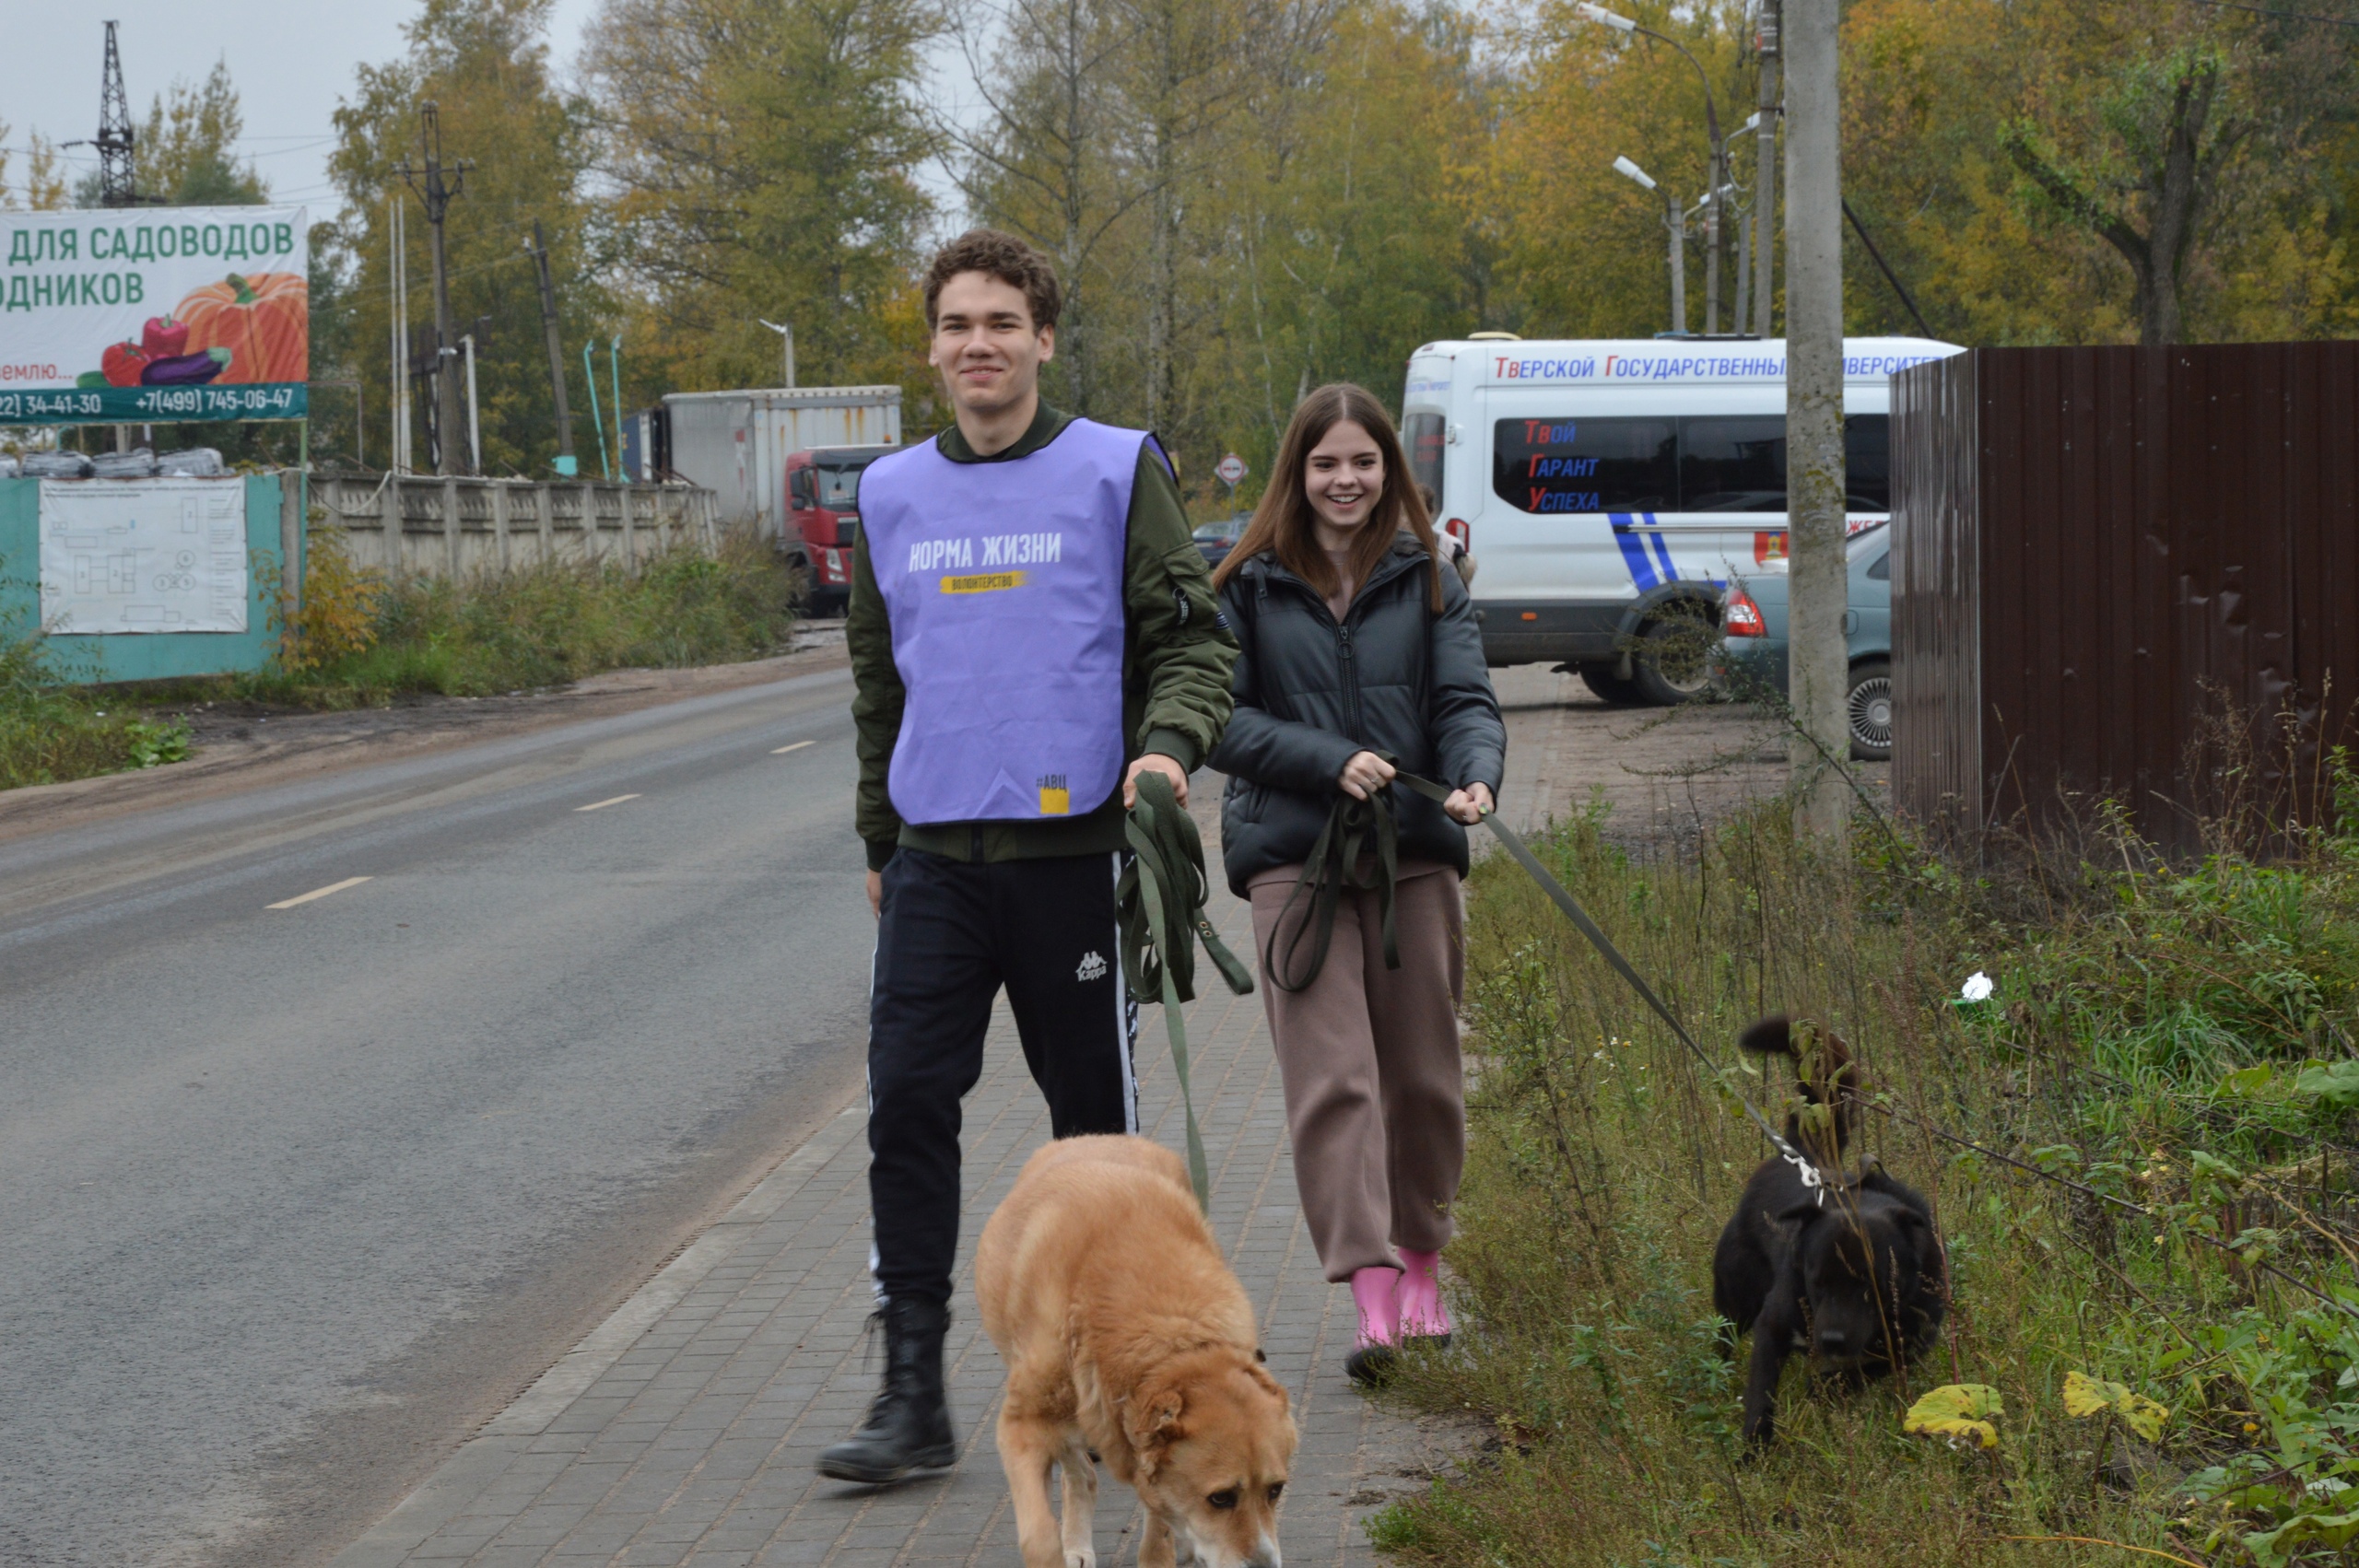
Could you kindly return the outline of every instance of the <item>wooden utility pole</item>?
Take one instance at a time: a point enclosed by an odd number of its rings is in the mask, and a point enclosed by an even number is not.
[[[1837,56],[1838,0],[1784,0],[1782,48],[1786,77],[1787,405],[1790,609],[1789,694],[1799,732],[1789,741],[1793,777],[1801,787],[1804,827],[1840,841],[1848,825],[1849,789],[1836,765],[1848,765],[1846,482],[1843,428],[1843,334]]]
[[[532,249],[536,269],[541,310],[553,386],[558,446],[555,470],[561,475],[573,476],[577,472],[563,363],[559,326],[548,253],[539,221],[534,220]]]
[[[1755,207],[1756,270],[1753,278],[1753,332],[1763,338],[1775,335],[1773,320],[1775,223],[1778,162],[1777,158],[1780,53],[1778,0],[1758,0],[1755,43],[1758,70],[1756,139],[1756,190]]]
[[[475,167],[471,160],[445,166],[441,158],[438,105],[429,99],[421,109],[421,146],[424,168],[418,170],[405,163],[397,170],[420,194],[431,229],[432,289],[435,317],[436,474],[446,476],[460,473],[456,436],[463,423],[456,359],[459,353],[451,311],[445,236],[445,217],[450,202],[463,193],[464,175]]]

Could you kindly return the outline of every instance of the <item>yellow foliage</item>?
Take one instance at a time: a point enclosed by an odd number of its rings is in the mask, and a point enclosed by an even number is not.
[[[1676,50],[1584,22],[1562,0],[1551,0],[1533,13],[1530,28],[1500,38],[1504,51],[1530,62],[1507,104],[1477,205],[1494,216],[1502,265],[1528,310],[1525,335],[1600,336],[1651,333],[1669,326],[1666,194],[1691,208],[1709,183],[1705,117],[1705,76]],[[1649,25],[1682,38],[1708,76],[1724,133],[1743,123],[1753,96],[1753,72],[1740,62],[1740,45],[1748,29],[1743,4],[1713,0],[1672,16],[1667,6],[1621,6]],[[1707,255],[1700,233],[1690,231],[1686,259],[1689,328],[1703,327]],[[1732,324],[1735,240],[1726,236],[1722,331]],[[1629,157],[1660,182],[1649,192],[1613,172],[1616,156]],[[1750,137],[1740,137],[1731,153],[1739,185],[1754,185]]]
[[[292,672],[320,668],[369,648],[375,640],[375,611],[386,587],[380,573],[355,564],[337,531],[327,529],[309,532],[300,605],[282,626],[281,661]]]
[[[1996,1388],[1978,1384],[1953,1384],[1933,1388],[1916,1401],[1905,1415],[1904,1433],[1969,1440],[1984,1450],[1997,1447],[1999,1438],[1991,1419],[2004,1415],[2002,1397]]]
[[[2068,1413],[2078,1418],[2110,1412],[2118,1416],[2136,1434],[2150,1442],[2158,1439],[2170,1412],[2167,1407],[2135,1393],[2122,1384],[2093,1378],[2078,1371],[2067,1371],[2062,1398]]]

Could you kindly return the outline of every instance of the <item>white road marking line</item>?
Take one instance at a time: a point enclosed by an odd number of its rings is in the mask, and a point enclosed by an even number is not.
[[[578,813],[592,812],[642,797],[637,793],[621,795],[574,809]]]
[[[371,880],[370,876],[354,876],[288,899],[265,906],[268,910],[282,910],[306,904]]]
[[[816,744],[816,741],[807,740],[791,743],[773,750],[770,755],[786,755]]]

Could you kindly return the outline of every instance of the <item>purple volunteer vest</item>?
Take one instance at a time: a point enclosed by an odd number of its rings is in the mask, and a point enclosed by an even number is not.
[[[1144,434],[1074,418],[1039,451],[1002,462],[952,462],[933,440],[876,461],[861,475],[860,508],[871,564],[889,614],[894,657],[908,696],[888,776],[889,795],[901,818],[915,825],[1083,814],[1104,802],[1117,785],[1124,758],[1121,680],[1125,626],[1123,582],[1128,513]]]

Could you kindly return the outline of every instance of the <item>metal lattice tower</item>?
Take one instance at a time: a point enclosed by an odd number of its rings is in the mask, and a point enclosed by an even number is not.
[[[117,22],[109,19],[105,25],[105,54],[101,93],[101,120],[95,142],[100,160],[100,205],[111,208],[138,205],[134,161],[134,131],[128,110],[117,44]]]

